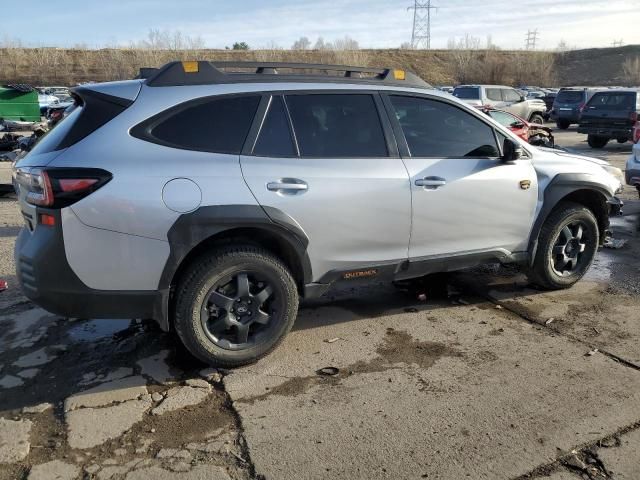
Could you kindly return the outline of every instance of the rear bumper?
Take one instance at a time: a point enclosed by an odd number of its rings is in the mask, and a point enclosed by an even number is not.
[[[640,187],[640,168],[636,169],[631,169],[627,168],[625,171],[625,176],[626,184],[629,185],[633,186]]]
[[[44,210],[38,209],[38,213],[46,213],[55,216],[55,227],[37,225],[31,232],[27,227],[23,227],[16,241],[14,253],[18,280],[25,295],[35,303],[48,311],[61,316],[77,318],[135,318],[156,320],[164,330],[168,326],[166,310],[168,291],[138,291],[98,290],[90,288],[81,281],[68,264],[64,246],[60,212],[56,210]]]
[[[628,128],[616,127],[580,125],[578,128],[578,133],[594,135],[595,136],[605,137],[618,139],[619,138],[625,138],[631,141],[632,137],[632,129]]]
[[[570,111],[551,110],[550,114],[550,118],[555,121],[561,120],[570,122],[571,123],[579,123],[581,116],[580,112]]]

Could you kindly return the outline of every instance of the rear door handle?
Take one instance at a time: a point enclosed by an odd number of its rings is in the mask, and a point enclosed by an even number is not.
[[[434,189],[446,185],[446,180],[443,178],[434,176],[431,176],[415,180],[415,185],[427,188],[431,188]]]
[[[308,190],[308,186],[306,182],[296,179],[285,179],[275,182],[271,182],[267,183],[267,189],[274,192],[293,193],[303,192]]]

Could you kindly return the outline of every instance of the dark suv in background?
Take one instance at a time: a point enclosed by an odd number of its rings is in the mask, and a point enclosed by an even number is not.
[[[550,115],[551,120],[555,121],[559,129],[568,129],[570,125],[580,123],[582,113],[587,103],[598,89],[583,87],[567,87],[560,89],[554,100]]]
[[[588,144],[593,148],[603,148],[611,139],[615,139],[620,143],[624,143],[633,139],[633,130],[640,118],[640,89],[614,89],[596,92],[587,104],[582,114],[581,120],[577,132],[588,135]]]

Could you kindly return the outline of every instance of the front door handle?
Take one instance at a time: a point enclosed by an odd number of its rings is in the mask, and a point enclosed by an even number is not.
[[[291,179],[287,178],[279,181],[267,183],[266,187],[269,191],[285,193],[294,194],[303,192],[308,190],[308,186],[306,182],[298,179]]]
[[[434,176],[430,176],[422,179],[415,180],[415,185],[417,186],[424,187],[428,189],[434,189],[446,185],[446,180],[443,178]]]

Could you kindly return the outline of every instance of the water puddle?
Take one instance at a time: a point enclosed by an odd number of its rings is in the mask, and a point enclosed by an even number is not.
[[[602,250],[597,255],[593,263],[585,275],[585,279],[600,282],[607,282],[611,280],[612,270],[611,268],[613,261],[612,255],[606,250]]]
[[[90,342],[95,341],[112,336],[118,332],[128,329],[130,327],[132,320],[126,319],[100,319],[98,320],[92,320],[80,321],[68,330],[67,334],[72,340],[82,342]]]

